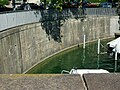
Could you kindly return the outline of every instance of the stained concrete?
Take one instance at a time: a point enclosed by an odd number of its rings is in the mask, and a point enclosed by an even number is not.
[[[4,75],[0,75],[0,90],[85,90],[81,79],[80,75],[54,75],[56,74],[52,75],[45,75],[47,74],[40,75],[36,74],[36,75],[31,74],[33,75],[27,75],[29,74],[25,75],[25,74],[20,75],[22,74],[16,75],[6,75],[2,74]]]
[[[120,73],[111,73],[107,74],[86,74],[84,75],[84,79],[88,88],[88,90],[120,90]]]

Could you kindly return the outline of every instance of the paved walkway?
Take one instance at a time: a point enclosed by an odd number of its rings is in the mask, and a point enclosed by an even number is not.
[[[66,75],[50,74],[13,74],[15,75],[9,74],[1,74],[0,77],[0,90],[120,90],[120,74],[113,74],[109,73],[111,74],[87,74],[82,77],[79,75]]]
[[[45,75],[47,74],[40,75],[36,74],[37,75],[30,74],[32,75],[28,74],[30,75],[23,74],[19,74],[17,75],[0,75],[0,90],[84,90],[83,84],[81,79],[80,75],[55,75],[57,74],[51,75],[53,74],[47,75],[49,74]]]

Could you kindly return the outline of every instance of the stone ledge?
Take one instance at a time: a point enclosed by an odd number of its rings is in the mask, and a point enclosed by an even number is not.
[[[55,74],[1,74],[0,77],[0,90],[86,90],[84,86],[84,82],[88,90],[120,90],[120,74],[118,73],[112,73],[108,74],[84,74],[82,79],[80,75],[71,75],[65,74],[67,75]],[[83,80],[85,81],[82,81]]]
[[[52,74],[54,75],[50,74],[51,75],[47,74],[16,74],[10,75],[2,74],[4,75],[0,75],[0,90],[85,90],[81,79],[80,75],[64,75]]]
[[[108,74],[86,74],[84,75],[84,79],[86,83],[88,90],[120,90],[120,73],[112,73]]]

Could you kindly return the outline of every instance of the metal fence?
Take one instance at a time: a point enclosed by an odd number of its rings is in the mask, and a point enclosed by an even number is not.
[[[118,8],[87,8],[85,11],[86,14],[89,15],[117,15],[117,11],[116,13],[117,9]]]
[[[59,12],[55,10],[48,10],[32,11],[25,11],[19,12],[5,13],[1,13],[0,16],[0,31],[10,28],[26,24],[31,23],[42,21],[45,21],[62,19],[62,20],[70,18],[80,18],[82,16],[89,15],[110,15],[112,16],[117,15],[116,10],[116,8],[86,8],[85,13],[85,15],[83,14],[83,10],[81,9],[75,8],[77,9],[72,8],[70,9],[66,9],[61,12]]]

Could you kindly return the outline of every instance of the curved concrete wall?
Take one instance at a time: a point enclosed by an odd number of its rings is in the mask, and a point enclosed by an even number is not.
[[[0,73],[22,73],[27,70],[34,65],[42,60],[48,56],[53,54],[68,47],[72,46],[76,44],[83,43],[83,36],[85,33],[86,37],[86,41],[94,40],[95,39],[100,38],[104,38],[112,36],[114,32],[118,31],[119,26],[118,25],[118,17],[116,16],[110,17],[103,16],[99,17],[95,16],[87,16],[83,21],[82,19],[84,18],[78,19],[70,19],[66,20],[60,28],[60,30],[61,42],[58,42],[53,39],[52,36],[48,35],[45,30],[42,26],[40,22],[38,23],[37,23],[26,25],[21,26],[9,29],[2,32],[0,32]]]

